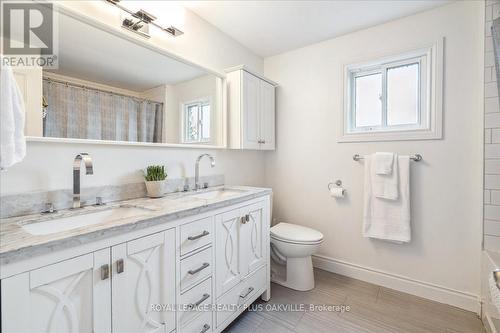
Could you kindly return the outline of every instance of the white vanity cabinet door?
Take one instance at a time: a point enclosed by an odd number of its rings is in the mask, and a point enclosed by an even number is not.
[[[252,205],[242,208],[242,221],[240,224],[239,236],[240,242],[239,246],[240,266],[239,270],[243,278],[265,263],[265,250],[263,233],[264,209],[264,205],[261,203],[257,203]]]
[[[111,287],[110,278],[101,269],[109,268],[109,248],[67,260],[1,280],[2,333],[11,333],[54,332],[63,333],[92,333],[111,332]]]
[[[215,216],[216,243],[215,241],[216,261],[215,265],[216,269],[216,293],[217,297],[229,290],[240,281],[239,262],[239,228],[241,217],[241,209],[235,209]]]
[[[265,81],[260,80],[260,136],[261,141],[260,150],[274,150],[275,148],[275,87],[271,84]]]
[[[259,149],[261,140],[260,131],[260,93],[261,95],[260,86],[260,79],[245,71],[242,71],[242,102],[242,107],[242,149]]]
[[[172,331],[175,327],[175,311],[153,311],[152,306],[157,304],[171,306],[175,303],[175,229],[165,231],[147,236],[112,247],[111,255],[113,272],[112,283],[112,314],[113,332],[117,333],[138,332],[144,333],[148,332],[161,333]]]

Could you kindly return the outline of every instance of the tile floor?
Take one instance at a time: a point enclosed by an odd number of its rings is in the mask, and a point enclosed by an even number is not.
[[[479,317],[474,313],[354,279],[320,270],[315,271],[316,286],[314,290],[306,292],[294,291],[275,284],[272,285],[272,299],[267,303],[269,308],[259,311],[246,311],[223,332],[226,333],[241,333],[254,332],[277,333],[380,333],[401,333],[405,332],[412,333],[436,332],[445,333],[481,333],[485,332]],[[310,311],[300,308],[300,304],[333,305],[350,305],[350,311]],[[293,311],[279,311],[279,306],[283,304],[290,304],[294,305]],[[252,305],[257,310],[259,306],[265,307],[266,303],[259,300]]]

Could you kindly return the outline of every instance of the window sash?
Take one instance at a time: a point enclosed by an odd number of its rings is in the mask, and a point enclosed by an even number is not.
[[[196,102],[188,103],[184,104],[183,109],[183,113],[184,113],[183,117],[184,123],[183,143],[206,143],[210,142],[210,136],[206,137],[203,137],[204,124],[203,113],[203,107],[210,106],[210,101],[198,101]],[[189,133],[190,133],[189,122],[190,124],[189,117],[189,110],[194,107],[196,108],[197,129],[196,138],[191,139]]]
[[[427,81],[428,75],[427,71],[426,54],[422,54],[418,56],[408,57],[404,59],[359,67],[348,69],[348,77],[349,91],[348,89],[349,104],[347,118],[348,122],[346,128],[347,133],[373,132],[396,131],[414,130],[425,129],[428,123],[428,115],[425,111],[426,107],[428,85]],[[418,64],[419,73],[418,71],[417,84],[418,88],[417,95],[418,100],[417,107],[417,123],[408,124],[388,125],[387,120],[387,70],[412,65]],[[362,77],[376,74],[380,74],[382,82],[381,101],[381,126],[356,126],[356,79]]]

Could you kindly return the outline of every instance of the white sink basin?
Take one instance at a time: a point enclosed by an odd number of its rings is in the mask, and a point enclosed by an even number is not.
[[[149,212],[148,210],[132,207],[117,207],[95,212],[89,212],[89,213],[72,216],[52,219],[45,221],[29,223],[22,226],[24,230],[33,235],[46,235],[63,231],[67,231],[73,229],[117,220],[125,218],[143,215]]]
[[[199,199],[211,200],[218,199],[224,199],[233,196],[241,194],[243,191],[239,190],[229,189],[219,189],[217,190],[216,190],[204,192],[193,194],[188,195],[188,197]]]

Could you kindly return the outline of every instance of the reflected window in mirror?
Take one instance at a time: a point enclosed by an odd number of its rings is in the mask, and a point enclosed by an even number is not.
[[[211,107],[210,102],[207,98],[202,100],[196,101],[183,104],[183,113],[184,129],[182,143],[210,143],[210,122],[211,116],[210,111]]]

